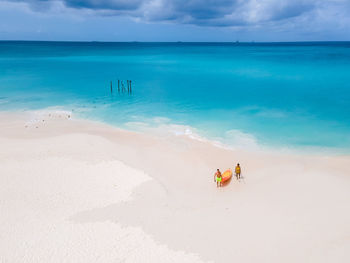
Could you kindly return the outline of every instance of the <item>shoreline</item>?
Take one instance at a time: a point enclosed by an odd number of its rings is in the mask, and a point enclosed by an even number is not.
[[[153,137],[161,137],[165,138],[172,137],[186,137],[192,140],[210,144],[214,147],[216,147],[231,151],[235,151],[240,150],[244,151],[277,154],[283,153],[289,155],[299,155],[324,156],[345,158],[350,157],[350,152],[347,152],[344,148],[340,148],[323,146],[280,145],[269,145],[256,141],[253,135],[236,130],[249,138],[242,138],[243,140],[255,140],[252,142],[244,143],[239,143],[234,145],[225,143],[223,138],[219,137],[208,138],[200,131],[196,128],[189,125],[173,123],[167,118],[159,116],[150,121],[153,123],[146,122],[132,122],[132,121],[119,125],[115,123],[110,123],[94,118],[90,119],[75,113],[74,111],[59,107],[50,107],[46,108],[33,110],[0,110],[0,115],[4,115],[8,114],[16,117],[25,115],[28,120],[26,125],[30,126],[40,122],[41,118],[47,118],[49,114],[65,115],[69,115],[72,120],[83,121],[89,122],[91,125],[98,126],[140,134],[144,134]],[[157,119],[165,119],[167,120],[163,123]]]
[[[11,233],[16,214],[27,206],[26,200],[14,200],[9,197],[23,194],[31,199],[32,192],[24,184],[21,193],[17,188],[18,180],[37,184],[38,198],[49,197],[45,207],[36,207],[34,198],[32,204],[37,214],[32,217],[28,210],[22,213],[35,223],[42,216],[54,229],[56,223],[51,217],[46,219],[46,213],[58,215],[65,224],[63,233],[53,233],[64,239],[72,234],[76,243],[85,242],[95,249],[97,244],[88,239],[97,236],[102,243],[103,237],[99,233],[106,233],[115,226],[125,229],[141,229],[139,233],[132,236],[129,246],[134,241],[138,244],[129,256],[120,251],[109,258],[104,258],[104,262],[110,262],[122,253],[125,261],[150,262],[158,256],[168,258],[171,263],[176,256],[178,261],[196,261],[231,262],[237,260],[243,262],[294,262],[298,261],[329,262],[335,258],[337,262],[347,262],[350,258],[350,229],[347,223],[350,219],[350,195],[348,189],[350,182],[349,156],[326,156],[254,151],[230,150],[216,147],[210,143],[191,139],[185,136],[156,136],[144,133],[127,131],[92,121],[68,118],[68,116],[47,116],[33,126],[25,128],[27,117],[23,114],[0,113],[0,138],[4,146],[0,153],[4,160],[0,172],[8,184],[2,186],[5,209],[9,210],[10,217],[0,218],[10,229],[4,239],[26,237],[21,231]],[[226,187],[217,189],[213,181],[213,174],[218,167],[223,171],[237,163],[241,162],[243,179],[240,183],[233,179]],[[54,177],[60,175],[68,180],[68,187],[72,191],[66,191],[65,185],[50,185],[48,181],[41,182],[41,176],[50,176],[51,166],[62,171],[52,171]],[[93,227],[98,225],[102,228],[93,230],[91,236],[75,237],[76,228]],[[137,251],[143,243],[136,241],[140,238],[150,239],[145,247],[157,252],[154,258],[149,254]],[[73,210],[58,197],[67,193],[71,200],[79,200]],[[31,254],[29,247],[15,245],[16,241],[10,251],[19,250],[18,256]],[[74,250],[65,251],[71,260],[85,248],[74,243]],[[93,256],[106,254],[106,246],[97,247],[95,254],[90,254],[84,260],[93,261]],[[29,170],[20,170],[21,162],[25,162]],[[24,225],[25,234],[34,225]],[[27,242],[33,241],[36,237],[29,235]],[[92,192],[89,202],[82,201]],[[64,250],[54,252],[61,257]],[[82,175],[79,171],[80,167],[85,167]],[[18,217],[18,224],[22,224],[22,219]],[[53,240],[46,240],[50,244],[55,244]],[[84,175],[91,179],[85,182]],[[118,184],[115,189],[109,184]],[[35,172],[29,171],[33,165]],[[125,194],[120,198],[120,190]],[[112,236],[108,242],[114,242]],[[94,191],[96,185],[99,191]]]

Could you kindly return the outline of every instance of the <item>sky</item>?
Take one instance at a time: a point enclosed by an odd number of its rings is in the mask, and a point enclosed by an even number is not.
[[[207,42],[244,41],[268,42],[283,41],[345,41],[350,40],[350,0],[0,0],[0,40],[37,40],[60,41],[201,41]]]

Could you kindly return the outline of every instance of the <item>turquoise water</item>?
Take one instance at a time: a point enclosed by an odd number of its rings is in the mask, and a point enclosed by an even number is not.
[[[0,45],[0,110],[9,110],[38,109],[55,106],[74,111],[80,116],[132,129],[131,123],[147,122],[149,125],[176,124],[192,127],[200,135],[234,145],[241,138],[245,141],[276,147],[321,147],[333,149],[340,152],[350,150],[350,42],[322,43],[117,43],[37,42],[10,42],[2,41]],[[116,85],[118,79],[123,80],[125,85],[128,78],[132,80],[133,94],[118,93]],[[110,93],[110,80],[114,85],[114,93]]]

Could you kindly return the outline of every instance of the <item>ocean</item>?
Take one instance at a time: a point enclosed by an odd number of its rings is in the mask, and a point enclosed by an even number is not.
[[[350,42],[268,43],[155,43],[50,42],[0,41],[0,110],[17,110],[61,109],[71,111],[76,116],[104,122],[129,130],[158,130],[212,140],[228,146],[286,148],[324,150],[340,153],[350,153]],[[132,93],[127,91],[127,80],[131,80]],[[118,90],[118,81],[124,85],[126,91]]]

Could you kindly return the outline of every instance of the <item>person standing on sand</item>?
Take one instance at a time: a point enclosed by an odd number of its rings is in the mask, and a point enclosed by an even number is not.
[[[237,166],[235,168],[235,172],[237,180],[240,179],[241,175],[241,168],[239,163],[237,163]]]
[[[222,186],[222,175],[219,169],[217,169],[217,171],[214,175],[214,183],[216,180],[217,186],[217,187]]]

